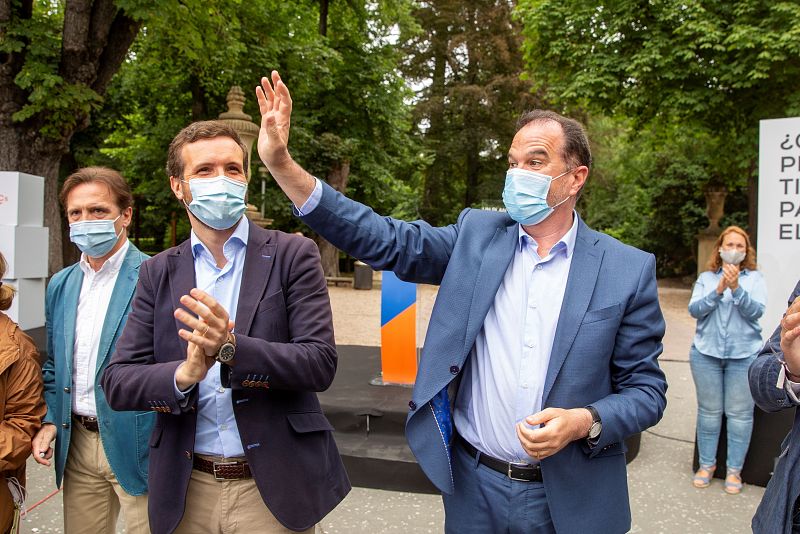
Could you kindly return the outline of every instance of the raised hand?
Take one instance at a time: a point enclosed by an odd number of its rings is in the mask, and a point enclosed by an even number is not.
[[[282,167],[290,164],[291,160],[288,150],[288,144],[292,106],[292,101],[288,89],[281,79],[278,71],[272,71],[271,78],[262,77],[260,86],[256,87],[256,96],[262,117],[258,143],[258,153],[264,163],[273,174]]]
[[[797,297],[789,308],[781,322],[780,346],[784,356],[784,360],[791,373],[800,375],[800,297]]]

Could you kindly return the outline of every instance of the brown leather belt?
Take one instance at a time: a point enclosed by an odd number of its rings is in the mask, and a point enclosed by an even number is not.
[[[215,479],[219,481],[226,480],[236,480],[252,478],[249,464],[245,461],[217,462],[205,459],[195,454],[193,458],[193,468],[199,471],[214,475]]]
[[[535,465],[510,463],[489,456],[479,451],[462,437],[457,433],[454,439],[466,450],[468,454],[474,458],[479,455],[478,462],[489,468],[505,475],[512,480],[527,482],[543,482],[540,463]]]
[[[100,432],[99,431],[99,425],[97,417],[84,416],[73,413],[73,418],[82,426],[88,431],[96,433]]]

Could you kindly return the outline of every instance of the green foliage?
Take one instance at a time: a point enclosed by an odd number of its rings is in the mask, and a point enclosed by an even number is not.
[[[418,87],[414,108],[414,118],[419,138],[425,150],[417,157],[420,163],[421,215],[432,224],[451,224],[463,208],[499,201],[507,162],[506,152],[514,133],[515,122],[520,113],[535,106],[539,100],[530,92],[531,84],[520,80],[522,61],[520,28],[511,18],[512,2],[497,0],[463,2],[452,0],[436,0],[417,4],[413,14],[423,31],[401,37],[401,46],[405,55],[401,67],[408,80]]]
[[[210,0],[182,2],[175,10],[148,20],[110,87],[102,111],[94,115],[92,131],[74,138],[72,148],[80,165],[102,163],[118,169],[133,183],[141,211],[140,234],[154,236],[168,245],[170,220],[177,214],[179,241],[188,235],[189,228],[181,226],[182,209],[172,196],[164,170],[168,143],[181,128],[194,120],[215,118],[226,109],[226,96],[232,84],[241,86],[247,99],[245,109],[257,124],[260,120],[253,90],[261,77],[277,68],[292,92],[294,107],[290,148],[297,161],[324,180],[333,162],[350,161],[350,194],[386,213],[414,215],[414,192],[407,184],[416,168],[408,105],[404,101],[410,95],[401,76],[395,70],[400,54],[386,37],[401,26],[410,26],[409,3],[404,0],[377,3],[331,2],[327,37],[318,34],[319,1],[287,2],[275,0]],[[249,202],[264,208],[274,227],[290,231],[305,229],[292,214],[290,203],[270,178],[266,179],[266,193],[262,195],[262,176],[257,154],[254,150]]]
[[[800,3],[757,0],[686,2],[678,0],[628,0],[616,2],[520,0],[516,13],[524,28],[527,78],[565,112],[614,117],[613,124],[625,124],[624,130],[609,132],[613,140],[601,139],[610,151],[597,160],[604,179],[593,181],[583,202],[589,222],[593,220],[629,242],[658,253],[661,273],[689,272],[695,233],[705,226],[703,188],[708,185],[725,185],[729,190],[727,220],[742,223],[747,219],[745,195],[755,195],[752,185],[756,167],[759,120],[800,114],[800,94],[795,87],[800,72]],[[615,210],[594,204],[613,192],[620,207]],[[650,185],[635,176],[649,175]],[[642,209],[649,214],[646,219],[637,215]]]

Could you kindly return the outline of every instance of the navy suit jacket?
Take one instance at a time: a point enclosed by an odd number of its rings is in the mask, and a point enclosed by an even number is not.
[[[333,381],[337,360],[329,299],[316,245],[309,239],[272,230],[264,230],[251,223],[234,330],[237,346],[234,366],[221,365],[222,383],[230,383],[234,413],[246,457],[263,500],[275,517],[289,529],[307,530],[322,518],[349,492],[350,485],[332,435],[333,428],[323,414],[315,392],[325,390]],[[150,441],[149,513],[151,530],[157,534],[172,532],[182,519],[191,471],[197,416],[197,387],[192,390],[185,407],[177,401],[174,389],[174,372],[185,357],[188,345],[176,333],[185,326],[172,316],[182,296],[195,286],[194,262],[189,239],[178,246],[162,252],[142,265],[132,310],[114,356],[104,374],[103,383],[110,405],[119,410],[155,409],[159,414]]]
[[[544,407],[576,408],[591,404],[598,410],[604,426],[598,444],[590,450],[584,440],[576,441],[542,462],[545,488],[554,525],[559,532],[626,532],[631,527],[623,439],[658,422],[666,405],[666,382],[657,362],[665,325],[658,303],[654,257],[588,228],[579,220],[575,248],[543,393]],[[454,491],[450,465],[453,432],[447,388],[460,374],[511,261],[518,238],[518,225],[504,213],[465,209],[454,226],[434,228],[422,221],[408,223],[377,215],[367,207],[349,200],[325,184],[319,205],[302,219],[336,246],[380,270],[392,270],[403,280],[440,285],[420,362],[406,424],[407,440],[419,463],[432,482],[445,494]]]
[[[785,439],[781,447],[781,452],[774,473],[769,482],[762,500],[752,521],[753,533],[791,533],[793,507],[800,494],[800,414],[796,413],[792,429]],[[749,373],[750,390],[757,405],[765,411],[772,412],[796,407],[784,389],[776,386],[782,367],[783,353],[780,347],[780,324],[765,345],[757,359],[751,365]],[[799,281],[788,301],[789,305],[800,295],[800,283]]]

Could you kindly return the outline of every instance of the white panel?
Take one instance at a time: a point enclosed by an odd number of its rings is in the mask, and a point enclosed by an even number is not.
[[[767,282],[768,298],[766,311],[761,321],[765,339],[772,334],[786,309],[788,297],[800,278],[800,117],[760,121],[759,158],[758,225],[758,262]]]
[[[48,262],[48,228],[31,226],[10,226],[0,225],[0,249],[9,267],[4,275],[8,278],[41,278],[47,276]]]
[[[11,319],[18,323],[20,327],[24,330],[41,327],[45,326],[45,296],[46,282],[44,278],[37,279],[4,279],[2,283],[14,286],[17,290],[11,308],[6,312]]]
[[[44,178],[19,172],[0,171],[0,225],[43,226],[44,200]],[[52,209],[60,209],[58,205]]]

